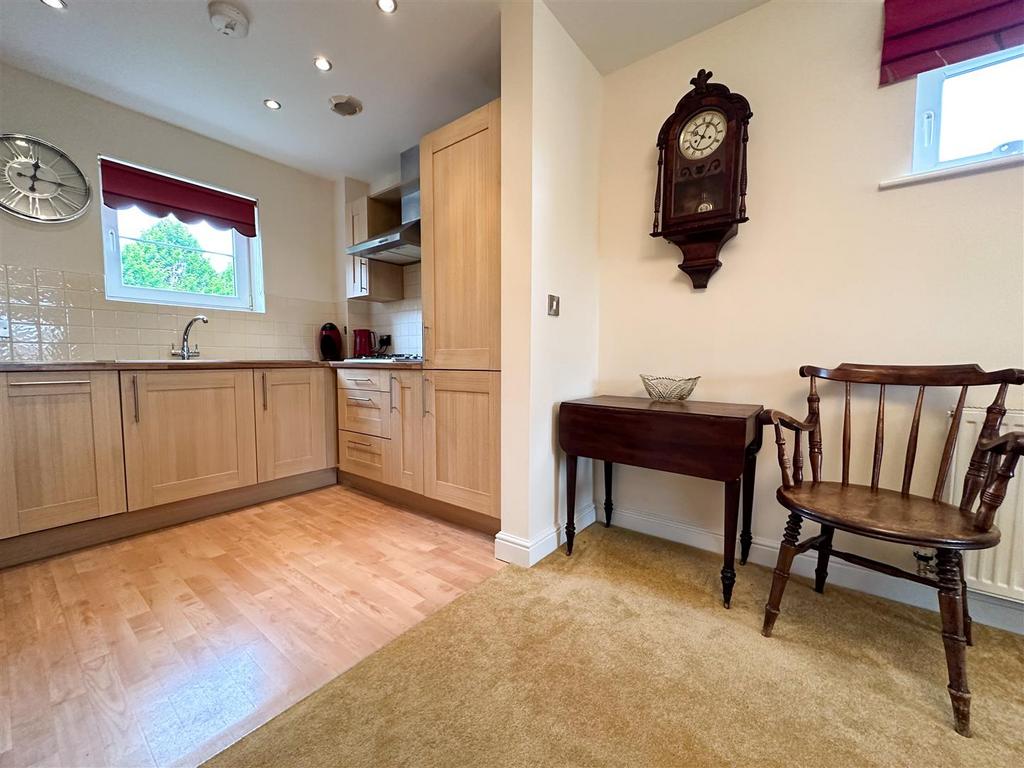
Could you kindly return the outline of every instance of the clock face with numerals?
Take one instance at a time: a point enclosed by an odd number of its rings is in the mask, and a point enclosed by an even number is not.
[[[91,199],[91,189],[87,178],[69,157],[55,146],[43,140],[22,134],[1,134],[0,139],[0,209],[20,218],[43,223],[67,222],[84,214]]]
[[[727,122],[724,114],[716,110],[704,110],[691,118],[685,125],[679,135],[679,148],[683,156],[689,160],[695,160],[704,158],[715,152],[725,139],[727,130]]]

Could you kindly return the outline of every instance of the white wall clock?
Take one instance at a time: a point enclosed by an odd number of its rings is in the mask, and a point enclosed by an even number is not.
[[[19,218],[37,222],[50,223],[66,222],[77,218],[85,212],[91,199],[91,189],[87,178],[67,154],[47,141],[23,134],[0,134],[0,209]]]

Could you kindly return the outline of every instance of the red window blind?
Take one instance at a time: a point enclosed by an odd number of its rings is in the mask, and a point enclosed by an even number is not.
[[[886,85],[913,77],[920,73],[1008,48],[1024,44],[1024,0],[885,0],[885,26],[879,85]]]
[[[212,189],[101,157],[102,195],[104,205],[118,210],[135,206],[149,214],[161,218],[171,214],[184,223],[195,223],[204,220],[213,226],[224,229],[230,228],[247,237],[256,237],[256,202],[251,199]]]

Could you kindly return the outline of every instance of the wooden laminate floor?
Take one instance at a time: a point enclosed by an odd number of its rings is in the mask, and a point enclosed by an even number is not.
[[[500,568],[489,536],[408,512],[341,486],[335,486],[0,572],[0,766],[136,766],[197,764],[313,691]]]

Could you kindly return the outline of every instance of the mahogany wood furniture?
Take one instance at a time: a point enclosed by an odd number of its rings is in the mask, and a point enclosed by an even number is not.
[[[663,237],[677,246],[684,257],[677,267],[689,276],[695,289],[705,289],[710,278],[720,267],[719,253],[724,243],[736,235],[739,224],[747,221],[746,207],[748,123],[752,117],[748,101],[721,83],[709,83],[712,72],[702,69],[689,81],[694,87],[679,100],[673,113],[663,123],[657,138],[658,164],[652,237]]]
[[[763,406],[691,401],[664,403],[636,397],[598,396],[561,403],[559,411],[559,443],[566,455],[567,502],[566,553],[571,556],[575,531],[575,505],[577,460],[580,456],[604,461],[605,503],[605,525],[609,527],[613,510],[612,491],[612,467],[618,463],[720,481],[725,484],[724,533],[724,556],[721,577],[724,606],[729,607],[736,576],[734,564],[742,478],[743,510],[740,563],[746,563],[752,540],[750,529],[757,453],[761,445],[761,428],[757,421]]]
[[[972,642],[961,551],[994,547],[1001,538],[993,520],[1024,447],[1024,432],[999,434],[1008,386],[1024,384],[1024,370],[1008,369],[987,373],[975,365],[935,366],[883,366],[844,363],[833,370],[804,365],[799,372],[810,379],[807,417],[803,421],[776,410],[765,410],[760,419],[774,428],[782,479],[776,498],[790,511],[764,616],[763,635],[771,636],[794,557],[810,549],[819,552],[814,589],[823,593],[830,556],[835,556],[857,565],[938,589],[943,638],[956,732],[970,736],[970,696],[966,674],[966,646]],[[931,498],[910,494],[926,387],[958,387],[960,391],[942,451],[937,476]],[[959,507],[942,502],[962,413],[970,386],[999,385],[968,466]],[[886,386],[917,386],[917,397],[907,443],[900,491],[880,488],[885,422]],[[872,538],[937,550],[938,579],[928,578],[869,558],[833,549],[832,542],[835,529]],[[879,386],[870,486],[850,484],[851,425],[851,394],[854,383]],[[841,483],[822,481],[822,443],[819,398],[816,381],[821,378],[845,383]],[[800,527],[804,518],[820,523],[820,534],[799,542]],[[802,434],[807,433],[812,483],[804,484]],[[787,455],[783,427],[795,432],[792,464]],[[980,494],[980,506],[973,510]]]

